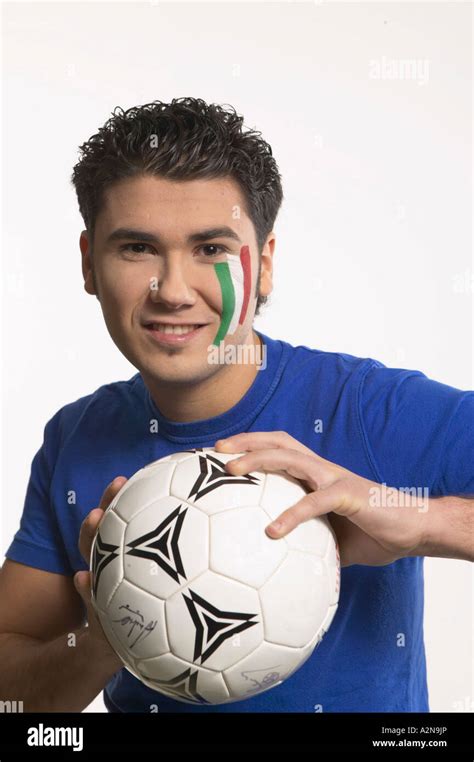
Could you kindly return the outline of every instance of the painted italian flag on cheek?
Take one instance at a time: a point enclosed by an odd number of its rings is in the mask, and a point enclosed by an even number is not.
[[[220,326],[213,343],[217,347],[227,334],[233,334],[239,325],[243,324],[246,316],[250,295],[251,280],[250,257],[249,246],[241,246],[240,255],[227,253],[225,262],[214,263],[214,268],[219,281],[222,298],[222,310]]]

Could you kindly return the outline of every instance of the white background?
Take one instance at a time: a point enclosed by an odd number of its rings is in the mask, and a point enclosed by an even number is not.
[[[472,9],[470,3],[170,3],[162,1],[138,3],[3,3],[3,239],[4,253],[3,364],[4,374],[3,477],[0,552],[4,553],[19,523],[32,457],[40,445],[45,422],[63,405],[89,393],[102,384],[131,377],[136,371],[119,353],[105,329],[98,301],[83,292],[78,239],[82,224],[70,178],[78,147],[106,121],[112,109],[188,95],[235,106],[249,127],[259,129],[271,145],[283,176],[285,201],[276,225],[275,295],[255,326],[272,337],[321,349],[377,358],[389,366],[419,369],[432,378],[465,390],[473,387],[471,218],[472,166],[471,143],[471,99]],[[427,558],[425,621],[431,707],[435,712],[472,710],[472,570],[467,562]],[[392,65],[407,59],[417,61],[418,75],[413,78],[373,78],[374,63]],[[104,709],[99,697],[90,708]]]

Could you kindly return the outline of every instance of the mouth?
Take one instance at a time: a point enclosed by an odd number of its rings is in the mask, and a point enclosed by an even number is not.
[[[170,345],[180,345],[188,343],[198,336],[206,326],[208,324],[172,324],[155,322],[153,323],[148,323],[144,325],[145,330],[151,339],[161,344]]]

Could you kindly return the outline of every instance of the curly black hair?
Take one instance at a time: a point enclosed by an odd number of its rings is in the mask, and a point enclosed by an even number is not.
[[[208,104],[200,98],[185,97],[174,99],[169,103],[158,101],[124,110],[120,107],[115,108],[110,119],[86,142],[80,146],[80,158],[74,168],[71,180],[75,188],[81,214],[92,241],[97,215],[100,210],[103,191],[115,182],[141,174],[150,174],[178,180],[229,177],[238,183],[247,205],[246,211],[254,226],[260,256],[267,236],[271,231],[283,199],[281,179],[271,148],[258,131],[250,130],[243,131],[243,119],[230,104]],[[268,298],[258,296],[256,314]]]

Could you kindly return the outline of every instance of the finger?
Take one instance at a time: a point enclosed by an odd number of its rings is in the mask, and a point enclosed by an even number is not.
[[[328,489],[311,492],[295,504],[283,512],[270,524],[266,527],[266,531],[269,536],[275,538],[279,538],[285,536],[300,524],[311,519],[333,512],[343,512],[345,509],[343,496],[339,490],[328,488]]]
[[[89,562],[90,551],[93,539],[97,530],[97,528],[104,514],[104,512],[115,496],[127,480],[126,477],[120,476],[114,479],[108,486],[104,492],[98,508],[91,510],[82,523],[79,538],[79,548],[82,555],[87,562]]]
[[[74,576],[74,582],[76,589],[80,595],[84,603],[88,606],[91,602],[91,576],[90,572],[84,571],[79,571]]]
[[[312,450],[304,445],[285,431],[271,431],[269,432],[245,432],[234,435],[228,438],[216,441],[214,449],[224,452],[236,452],[249,450],[268,449],[289,448],[297,450],[304,453],[318,457]]]
[[[88,564],[92,544],[97,528],[105,512],[99,508],[95,508],[86,517],[81,525],[79,539],[79,547],[81,554]]]
[[[109,506],[115,496],[119,491],[123,485],[127,480],[127,478],[123,476],[117,476],[108,486],[104,492],[100,501],[99,506],[104,512],[108,506]]]
[[[305,482],[310,490],[328,487],[340,477],[340,470],[338,466],[317,458],[313,454],[309,455],[290,449],[274,449],[270,450],[253,451],[226,463],[225,470],[234,475],[244,474],[259,470],[273,472],[280,471]]]

